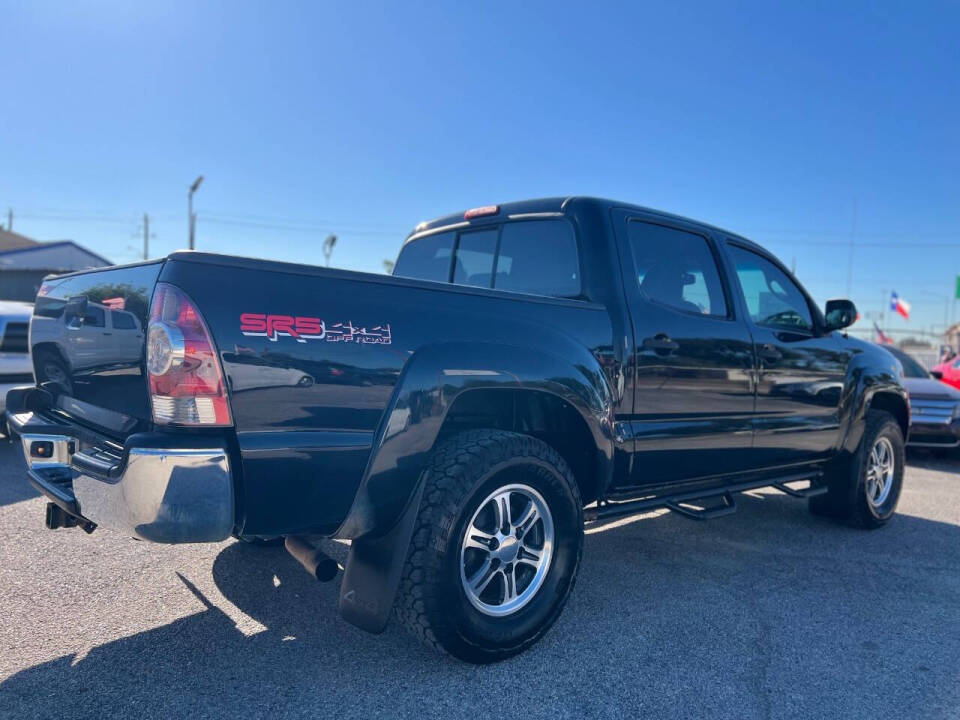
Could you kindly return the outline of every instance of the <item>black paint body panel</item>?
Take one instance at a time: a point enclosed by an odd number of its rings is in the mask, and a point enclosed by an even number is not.
[[[638,207],[588,198],[559,198],[502,205],[497,215],[464,222],[462,214],[420,225],[412,237],[450,226],[481,227],[535,215],[566,218],[575,229],[581,257],[582,298],[558,299],[293,264],[199,253],[175,253],[163,262],[69,276],[77,287],[130,284],[137,308],[145,307],[156,281],[170,283],[187,292],[208,324],[223,365],[235,428],[223,430],[234,457],[238,534],[265,536],[309,532],[353,538],[389,532],[414,496],[424,464],[452,407],[468,394],[513,391],[548,394],[580,416],[589,436],[589,463],[600,496],[660,492],[669,485],[718,481],[740,472],[822,461],[857,448],[868,403],[879,392],[907,403],[895,363],[885,354],[838,333],[819,331],[806,338],[772,337],[749,323],[723,248],[730,235],[710,226]],[[683,313],[650,303],[637,292],[623,238],[623,225],[631,219],[657,220],[707,237],[722,269],[731,313],[722,319]],[[89,407],[62,408],[63,415],[83,424],[83,410],[100,410],[127,418],[133,429],[114,424],[100,428],[117,437],[152,428],[141,358],[127,367],[106,367],[77,383],[105,383],[89,397]],[[323,319],[326,336],[306,338],[241,331],[243,314]],[[779,342],[784,359],[776,369],[761,366],[754,344]],[[674,353],[652,352],[643,340],[666,333],[678,343]]]

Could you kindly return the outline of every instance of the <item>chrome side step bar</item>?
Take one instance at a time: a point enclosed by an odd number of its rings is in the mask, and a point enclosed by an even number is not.
[[[671,495],[649,496],[625,501],[605,502],[584,511],[585,520],[589,522],[644,513],[655,509],[666,508],[689,519],[698,520],[707,520],[733,514],[738,508],[733,494],[768,487],[772,487],[792,497],[805,498],[827,493],[829,487],[817,483],[822,477],[822,471],[816,470],[775,478],[754,479],[711,490],[699,490]],[[808,487],[794,488],[787,484],[808,481]],[[719,503],[713,502],[719,498]]]

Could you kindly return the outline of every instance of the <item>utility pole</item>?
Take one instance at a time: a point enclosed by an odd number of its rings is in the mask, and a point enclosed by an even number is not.
[[[189,241],[189,249],[193,250],[195,246],[195,234],[196,216],[192,208],[192,199],[193,195],[200,186],[204,179],[203,175],[199,175],[194,182],[189,188],[188,195],[188,219]]]
[[[13,212],[12,208],[8,208],[8,223],[7,230],[12,232],[13,222]]]
[[[147,213],[144,213],[143,220],[143,260],[148,260],[149,256],[149,217]]]

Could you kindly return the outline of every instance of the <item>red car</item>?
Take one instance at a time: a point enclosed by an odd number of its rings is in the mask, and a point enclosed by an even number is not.
[[[933,368],[931,374],[943,382],[955,387],[960,388],[960,355]]]

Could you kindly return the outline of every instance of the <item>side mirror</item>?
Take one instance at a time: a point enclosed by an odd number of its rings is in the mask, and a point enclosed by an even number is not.
[[[855,305],[850,299],[832,299],[827,301],[825,308],[825,319],[826,329],[830,331],[842,329],[850,326],[856,321],[858,313]]]
[[[931,369],[930,374],[933,378],[938,380],[942,380],[943,376],[942,372],[938,370],[932,370]]]

